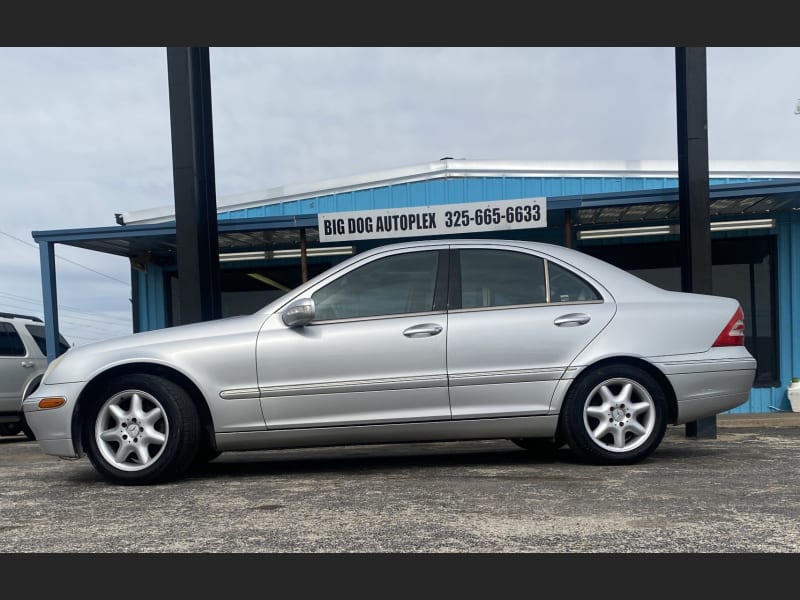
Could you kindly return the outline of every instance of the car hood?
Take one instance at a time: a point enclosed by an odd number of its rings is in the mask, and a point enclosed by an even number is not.
[[[139,333],[72,348],[51,363],[43,380],[44,384],[86,381],[99,368],[136,360],[151,360],[155,362],[169,362],[169,357],[175,348],[210,339],[251,333],[254,339],[267,315],[258,314],[239,316]]]

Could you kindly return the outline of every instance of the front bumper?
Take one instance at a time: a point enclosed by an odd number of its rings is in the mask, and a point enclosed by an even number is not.
[[[22,407],[27,423],[34,433],[43,453],[68,458],[75,458],[79,456],[72,438],[72,418],[77,399],[86,382],[77,382],[51,385],[43,384],[30,396],[23,403]],[[63,406],[52,409],[40,409],[38,404],[41,399],[48,397],[64,397],[66,402]]]

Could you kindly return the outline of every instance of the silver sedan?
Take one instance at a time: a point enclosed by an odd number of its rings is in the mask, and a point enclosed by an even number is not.
[[[667,424],[685,423],[732,409],[748,400],[757,363],[744,346],[743,313],[736,299],[665,291],[611,265],[574,250],[542,243],[486,240],[433,240],[384,246],[354,256],[291,291],[254,314],[148,332],[71,349],[50,364],[39,389],[23,403],[27,420],[44,452],[69,459],[85,455],[105,478],[123,484],[146,484],[184,476],[195,463],[211,460],[223,451],[394,442],[508,438],[525,448],[568,445],[584,461],[607,464],[629,464],[649,456],[661,442]]]

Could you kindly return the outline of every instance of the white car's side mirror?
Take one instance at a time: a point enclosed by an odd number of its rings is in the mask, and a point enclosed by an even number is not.
[[[302,327],[314,320],[315,314],[315,304],[313,299],[309,298],[301,298],[290,303],[284,310],[282,314],[282,321],[289,327]]]

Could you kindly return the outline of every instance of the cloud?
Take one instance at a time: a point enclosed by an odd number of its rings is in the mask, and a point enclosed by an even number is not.
[[[226,195],[424,163],[446,156],[477,159],[564,160],[601,159],[675,159],[676,151],[674,48],[344,48],[214,48],[210,50],[217,194]],[[1,48],[0,142],[0,230],[32,243],[31,231],[115,225],[114,214],[173,203],[166,49],[145,48]],[[708,49],[709,151],[711,159],[790,159],[796,155],[800,118],[792,113],[800,94],[800,48],[725,48]],[[130,328],[128,288],[64,262],[58,264],[60,302],[70,302],[90,314],[111,315]],[[25,296],[41,298],[37,250],[0,235],[0,292],[14,290]],[[58,246],[57,252],[124,281],[130,280],[127,260]]]

